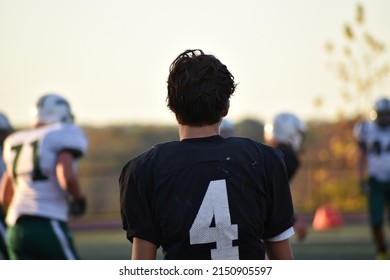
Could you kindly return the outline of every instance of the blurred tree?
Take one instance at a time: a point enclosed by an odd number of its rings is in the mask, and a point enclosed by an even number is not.
[[[390,73],[389,63],[385,60],[383,56],[386,50],[385,45],[364,28],[366,20],[364,7],[360,4],[356,4],[354,20],[350,23],[345,23],[342,28],[344,41],[340,46],[336,46],[333,42],[326,42],[325,47],[326,52],[331,55],[332,60],[329,65],[332,71],[341,82],[341,89],[340,91],[343,102],[342,116],[344,116],[346,107],[349,105],[355,106],[352,112],[356,114],[352,118],[359,118],[366,117],[371,109],[373,93],[382,82]]]
[[[373,102],[373,92],[377,90],[390,71],[389,65],[384,56],[386,50],[385,45],[368,32],[365,27],[366,20],[364,7],[358,3],[355,8],[355,16],[353,20],[344,24],[342,28],[342,41],[335,43],[329,41],[325,43],[325,50],[330,57],[329,66],[331,71],[340,82],[340,97],[342,101],[338,114],[338,121],[332,124],[318,123],[310,127],[315,138],[312,144],[307,150],[303,160],[308,175],[299,184],[304,185],[305,180],[310,182],[311,200],[311,204],[306,203],[305,207],[310,206],[318,207],[325,204],[331,204],[343,211],[361,211],[365,205],[365,199],[359,191],[355,167],[356,144],[352,134],[353,127],[357,121],[368,116]],[[317,108],[321,108],[326,98],[320,96],[314,100],[313,105]]]

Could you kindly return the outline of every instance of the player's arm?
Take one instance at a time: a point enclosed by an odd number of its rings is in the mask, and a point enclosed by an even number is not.
[[[154,244],[148,241],[135,237],[133,238],[132,255],[131,259],[134,260],[155,260],[156,258],[157,246]]]
[[[73,165],[75,159],[73,154],[69,151],[66,150],[59,153],[57,160],[56,169],[56,173],[60,186],[65,190],[71,195],[73,199],[70,205],[70,214],[77,216],[84,214],[86,209],[86,201],[85,197],[81,191],[78,178]]]
[[[9,206],[13,197],[14,191],[13,193],[13,188],[12,181],[7,172],[4,172],[2,178],[1,177],[0,192],[0,203],[4,210],[6,210]]]
[[[79,184],[78,178],[73,167],[74,157],[72,153],[68,151],[62,151],[58,156],[57,160],[56,169],[56,174],[61,187],[68,192],[75,198],[82,198],[83,196]]]
[[[359,183],[359,186],[364,195],[368,195],[370,192],[370,186],[368,182],[367,165],[367,150],[366,146],[361,143],[359,143],[359,145],[357,155],[357,175]]]
[[[286,240],[276,241],[265,241],[265,248],[268,259],[273,260],[290,260],[294,259],[292,249],[290,245],[289,239],[284,239]]]
[[[367,156],[366,151],[363,147],[359,147],[358,149],[357,160],[357,168],[358,178],[360,182],[364,181],[367,177]]]
[[[357,123],[353,129],[353,133],[355,138],[356,138],[357,150],[357,174],[359,182],[362,182],[367,179],[367,152],[368,148],[366,142],[366,135],[370,133],[370,129],[369,123],[365,122],[359,122],[361,123]]]

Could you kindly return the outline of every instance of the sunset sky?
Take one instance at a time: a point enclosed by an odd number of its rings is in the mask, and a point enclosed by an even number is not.
[[[364,28],[390,48],[390,0],[378,0],[355,1],[347,0],[242,0],[238,1],[218,0],[183,1],[179,0],[150,1],[120,0],[0,0],[0,109],[16,125],[30,125],[30,108],[39,96],[48,92],[56,92],[63,95],[70,101],[78,123],[96,125],[143,123],[160,124],[175,124],[175,119],[166,106],[166,81],[170,64],[178,54],[186,49],[199,48],[218,57],[229,68],[238,84],[237,90],[231,100],[231,109],[228,117],[235,122],[247,117],[265,121],[280,111],[294,112],[304,119],[318,118],[333,119],[345,105],[340,96],[340,82],[327,67],[330,58],[324,47],[329,40],[340,47],[343,43],[342,29],[345,22],[353,22],[357,3],[361,3],[365,10]],[[373,99],[384,94],[390,95],[390,78],[373,91]],[[313,104],[317,97],[323,98],[323,106],[317,109]],[[390,60],[390,54],[388,49],[383,60]]]

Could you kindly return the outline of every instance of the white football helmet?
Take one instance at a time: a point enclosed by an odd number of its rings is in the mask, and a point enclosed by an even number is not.
[[[221,123],[220,126],[220,135],[225,138],[229,137],[234,136],[235,132],[235,125],[229,120],[225,118],[223,118]]]
[[[33,109],[33,116],[34,120],[33,121],[34,125],[50,124],[58,122],[65,123],[73,123],[73,115],[69,104],[67,100],[63,97],[57,94],[50,93],[43,96],[39,98]]]
[[[290,145],[295,152],[299,152],[302,148],[304,135],[307,129],[305,124],[295,115],[291,113],[280,113],[275,116],[272,122],[264,126],[264,134],[266,142],[275,142]]]
[[[390,99],[385,97],[381,97],[383,98],[380,98],[375,102],[373,111],[370,114],[371,119],[375,121],[379,126],[384,127],[389,126],[390,124]]]

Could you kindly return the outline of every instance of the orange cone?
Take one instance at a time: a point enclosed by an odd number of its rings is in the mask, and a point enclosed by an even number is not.
[[[337,208],[330,206],[322,206],[318,208],[317,208],[313,221],[312,226],[314,230],[324,230],[341,227],[343,224],[343,219],[340,213]]]

